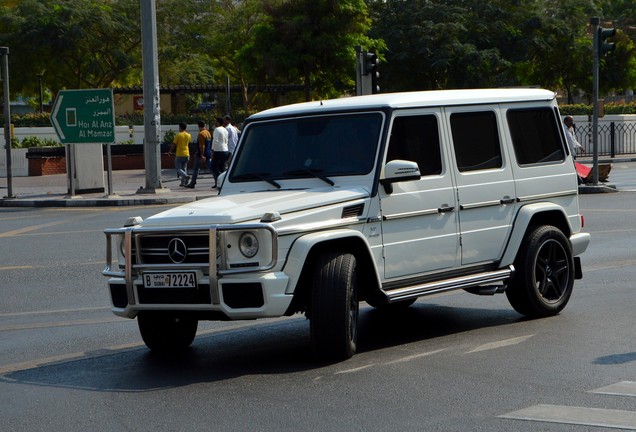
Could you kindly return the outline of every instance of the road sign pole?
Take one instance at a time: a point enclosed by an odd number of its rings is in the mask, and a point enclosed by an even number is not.
[[[68,169],[69,193],[70,197],[75,197],[75,165],[74,144],[67,144],[67,163]]]
[[[111,147],[111,143],[107,143],[106,145],[107,155],[107,176],[108,196],[109,196],[113,195],[112,176],[112,164]]]

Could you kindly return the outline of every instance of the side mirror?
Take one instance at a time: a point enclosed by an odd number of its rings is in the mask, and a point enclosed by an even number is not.
[[[421,176],[417,162],[402,160],[392,160],[385,165],[380,177],[380,183],[384,188],[386,193],[390,195],[393,191],[392,183],[407,181],[419,180]]]

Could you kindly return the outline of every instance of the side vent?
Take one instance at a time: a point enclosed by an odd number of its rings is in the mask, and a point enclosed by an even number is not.
[[[358,217],[362,215],[363,213],[364,208],[364,204],[358,204],[353,206],[345,207],[343,210],[342,214],[342,218]]]

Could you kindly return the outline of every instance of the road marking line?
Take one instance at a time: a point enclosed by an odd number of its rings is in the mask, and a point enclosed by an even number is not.
[[[35,315],[51,314],[64,313],[76,312],[93,311],[109,311],[112,309],[109,307],[87,307],[85,308],[76,308],[70,309],[50,310],[34,311],[22,312],[0,313],[0,317],[22,316]]]
[[[23,324],[19,324],[4,326],[0,326],[0,332],[9,331],[30,330],[34,329],[49,328],[66,327],[84,325],[125,322],[120,319],[108,318],[110,319],[94,320],[83,320],[69,321],[49,322],[41,323]]]
[[[36,265],[14,266],[8,266],[0,267],[0,271],[20,270],[27,269],[31,269],[54,268],[59,268],[60,264],[53,264],[49,265]],[[103,265],[107,263],[104,261],[94,261],[92,262],[85,262],[73,263],[77,266],[94,265]]]
[[[607,386],[593,390],[588,391],[591,393],[612,395],[625,396],[632,396],[636,397],[636,382],[632,381],[623,381],[618,383]]]
[[[409,361],[428,356],[444,351],[446,349],[440,349],[436,350],[427,352],[408,356],[398,359],[384,363],[386,365],[409,362]]]
[[[371,367],[375,366],[375,364],[371,364],[367,365],[342,371],[335,372],[334,375],[337,375],[351,373],[357,372]]]
[[[479,346],[468,352],[468,354],[482,351],[496,349],[521,343],[536,335],[532,334],[533,335],[528,335],[499,341],[485,344]]]
[[[636,429],[636,412],[618,410],[594,408],[540,404],[531,407],[512,412],[498,417],[502,418],[568,424],[592,426],[621,429]]]
[[[27,265],[24,265],[20,266],[4,266],[0,267],[0,271],[6,270],[10,270],[29,269],[33,269],[33,266]]]
[[[92,214],[84,214],[78,216],[57,221],[54,221],[46,223],[29,226],[22,228],[5,232],[0,234],[0,238],[12,237],[17,236],[33,231],[54,226],[73,222],[82,219],[84,219],[95,216]]]

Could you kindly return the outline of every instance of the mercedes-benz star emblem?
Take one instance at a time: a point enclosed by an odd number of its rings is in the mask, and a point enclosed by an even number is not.
[[[168,245],[168,254],[170,258],[174,263],[178,264],[184,262],[186,258],[187,254],[187,248],[185,242],[179,238],[173,238]]]

